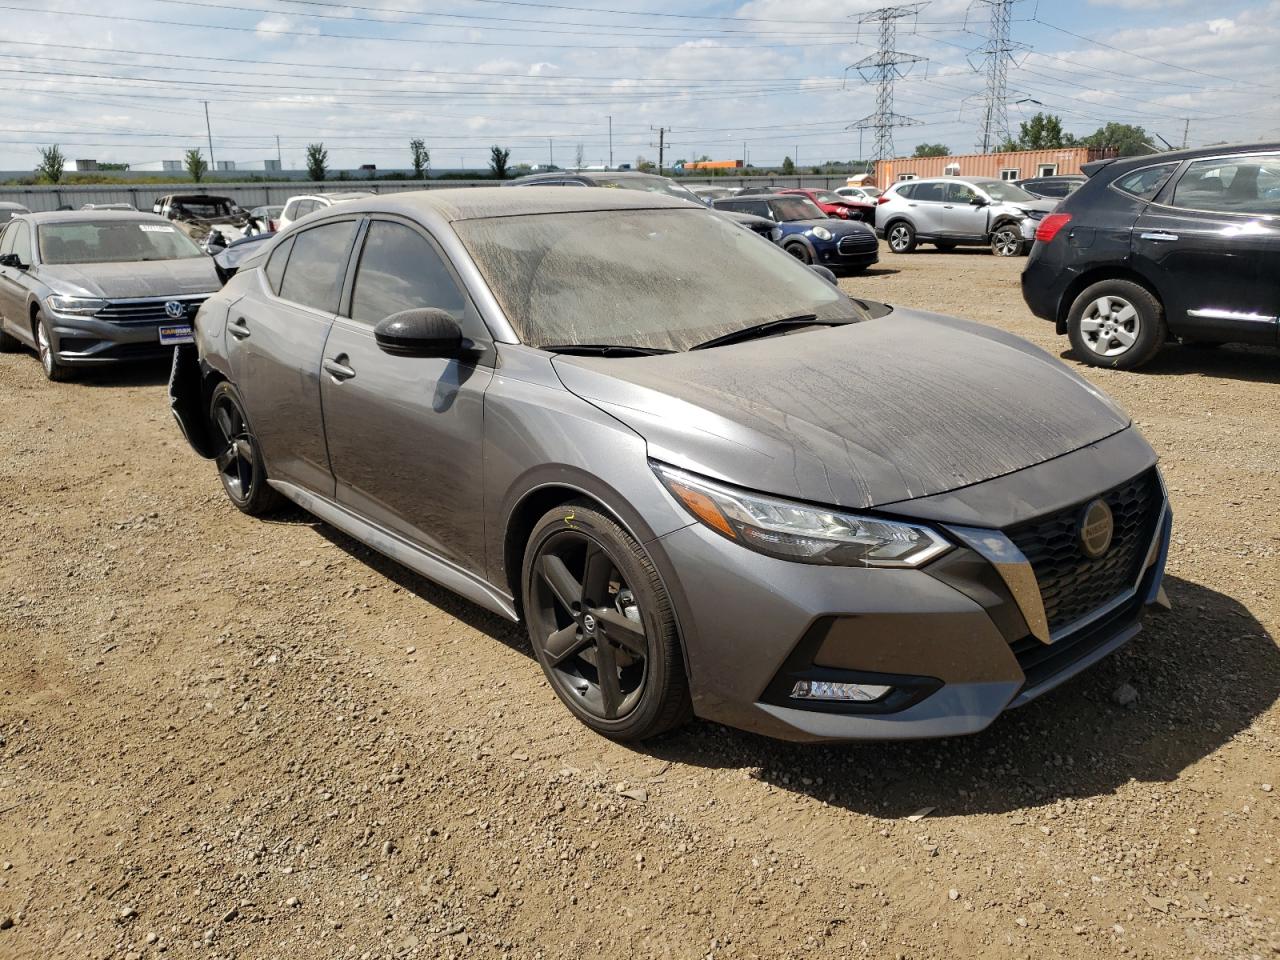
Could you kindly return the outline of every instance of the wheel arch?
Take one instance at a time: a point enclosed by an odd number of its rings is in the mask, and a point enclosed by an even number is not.
[[[1135,283],[1148,291],[1164,311],[1164,300],[1155,285],[1140,273],[1131,267],[1112,264],[1098,267],[1082,273],[1073,279],[1065,289],[1059,301],[1055,318],[1057,333],[1061,335],[1067,333],[1067,321],[1071,308],[1075,301],[1084,290],[1096,283],[1107,280],[1122,280]]]

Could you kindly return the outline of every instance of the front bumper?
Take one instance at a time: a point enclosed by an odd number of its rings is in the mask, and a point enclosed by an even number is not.
[[[966,509],[944,502],[924,506],[922,520],[950,514],[953,521],[939,523],[958,547],[921,570],[831,568],[774,560],[729,543],[698,523],[653,542],[677,575],[667,579],[685,639],[695,711],[706,718],[787,740],[915,739],[976,733],[1006,710],[1029,703],[1122,646],[1139,632],[1143,610],[1158,598],[1172,522],[1161,487],[1158,517],[1141,545],[1141,566],[1134,580],[1116,583],[1111,602],[1050,636],[1044,628],[1043,603],[1032,573],[1030,596],[1013,568],[1001,568],[1013,555],[992,559],[989,541],[1009,538],[989,527],[976,539]],[[1059,478],[1077,479],[1118,451],[1121,470],[1144,459],[1131,437],[1066,456],[1067,466],[1042,465],[1020,473],[1041,474],[1019,483],[1043,487],[1044,470],[1052,468]],[[877,704],[855,704],[796,700],[790,696],[797,679],[888,685],[896,690]],[[1017,494],[1018,484],[996,480],[979,487],[1005,487],[974,497],[974,503]],[[1036,511],[1034,497],[1020,500]],[[1083,489],[1109,489],[1108,483]]]
[[[138,362],[171,358],[174,346],[159,343],[159,327],[177,324],[191,324],[199,305],[210,293],[196,296],[186,295],[172,299],[188,304],[185,317],[174,319],[108,319],[98,315],[81,315],[56,312],[45,306],[44,311],[52,337],[52,346],[59,363],[70,366],[96,366],[127,362]],[[128,312],[134,303],[150,305],[161,300],[149,298],[144,301],[111,301],[112,308]]]

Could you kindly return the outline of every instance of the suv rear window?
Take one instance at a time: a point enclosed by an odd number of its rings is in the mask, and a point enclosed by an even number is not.
[[[1152,200],[1157,194],[1177,167],[1178,163],[1167,163],[1144,168],[1115,180],[1114,186],[1121,191],[1144,200]]]
[[[1280,213],[1280,154],[1194,161],[1176,184],[1172,201],[1175,206],[1212,212],[1270,215]]]

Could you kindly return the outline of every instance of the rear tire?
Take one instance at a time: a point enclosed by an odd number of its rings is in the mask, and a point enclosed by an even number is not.
[[[554,509],[540,519],[529,537],[522,570],[523,609],[533,649],[554,692],[573,714],[593,730],[614,740],[641,741],[675,728],[691,718],[692,709],[678,632],[670,598],[646,550],[618,524],[589,501],[575,501]]]
[[[1144,287],[1131,281],[1112,279],[1093,284],[1077,297],[1070,310],[1067,322],[1069,337],[1076,357],[1086,363],[1105,368],[1131,370],[1144,365],[1160,350],[1167,336],[1163,307],[1153,294]]]
[[[262,516],[270,513],[282,506],[283,498],[269,483],[259,444],[248,423],[238,391],[228,382],[222,381],[213,389],[209,407],[210,434],[219,452],[214,458],[226,495],[240,511],[251,516]]]
[[[916,232],[910,224],[904,221],[898,221],[891,224],[886,231],[886,239],[892,252],[900,254],[908,254],[914,252],[917,245]]]

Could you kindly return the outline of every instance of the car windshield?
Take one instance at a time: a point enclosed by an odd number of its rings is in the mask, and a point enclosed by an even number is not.
[[[1027,202],[1037,200],[1034,196],[1021,188],[1006,182],[992,181],[981,184],[981,188],[993,200],[1000,202]]]
[[[595,185],[600,187],[624,189],[656,193],[704,205],[698,197],[685,187],[667,178],[654,176],[652,177],[633,177],[612,179],[606,178],[594,178]]]
[[[590,211],[462,221],[455,228],[522,341],[532,346],[605,344],[682,351],[719,336],[770,321],[812,315],[820,322],[865,319],[865,315],[841,292],[787,254],[723,218],[691,209]]]
[[[184,234],[172,225],[165,223],[124,219],[41,224],[37,231],[41,259],[44,264],[108,263],[185,259],[204,256],[201,250]]]
[[[783,198],[769,201],[769,205],[776,220],[783,222],[789,222],[819,219],[826,219],[826,214],[812,201],[806,197],[800,196]]]

